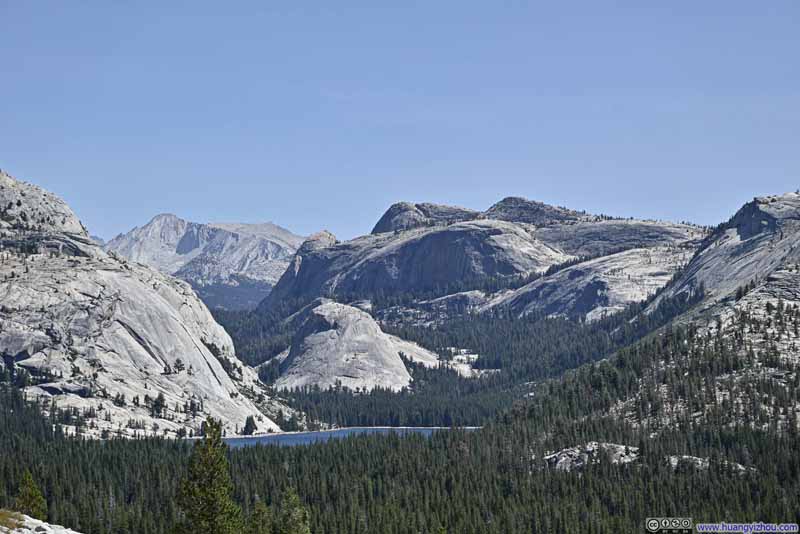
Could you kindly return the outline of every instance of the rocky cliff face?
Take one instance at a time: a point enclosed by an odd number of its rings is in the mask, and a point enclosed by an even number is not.
[[[572,257],[539,240],[526,228],[504,221],[476,220],[442,226],[419,228],[398,233],[384,233],[366,236],[342,243],[322,242],[318,239],[301,247],[291,264],[265,302],[266,306],[288,299],[363,295],[412,293],[426,291],[456,283],[542,271]]]
[[[553,206],[519,197],[508,197],[491,206],[483,215],[487,218],[512,222],[532,224],[536,226],[595,219],[591,216],[565,208]]]
[[[0,169],[0,231],[8,235],[12,232],[45,232],[70,234],[87,237],[86,230],[72,211],[61,199],[51,193],[16,180]]]
[[[495,204],[484,212],[477,211],[459,207],[426,203],[418,203],[400,202],[392,205],[384,214],[373,229],[372,234],[387,232],[401,231],[428,226],[441,226],[466,221],[481,219],[489,219],[537,225],[547,225],[559,222],[573,222],[581,220],[592,220],[596,218],[587,214],[518,197],[507,197]]]
[[[546,291],[533,287],[526,300],[540,300],[539,308],[567,314],[614,310],[661,287],[675,271],[679,263],[663,256],[666,249],[678,251],[676,259],[691,253],[705,233],[695,226],[661,222],[609,219],[509,196],[482,213],[439,205],[399,203],[391,206],[375,227],[373,234],[338,243],[331,234],[318,235],[300,248],[271,294],[261,306],[265,309],[288,300],[308,300],[318,297],[345,299],[354,297],[367,298],[378,295],[411,295],[433,291],[471,289],[488,280],[517,278],[545,271],[552,266],[586,257],[594,259],[636,249],[641,252],[614,257],[604,264],[587,265],[582,280],[569,279],[572,283],[560,293],[577,291],[581,294],[539,299],[541,295],[557,292],[554,284]],[[655,258],[663,267],[642,268],[642,263]],[[626,277],[609,275],[622,269]],[[598,270],[608,273],[596,280]],[[564,280],[558,278],[551,281],[559,286]],[[633,272],[636,279],[626,279]],[[577,278],[577,269],[570,274]]]
[[[678,426],[689,420],[698,426],[708,419],[725,417],[731,424],[782,431],[796,427],[800,419],[800,403],[796,402],[797,366],[800,362],[800,313],[800,193],[788,193],[755,199],[745,205],[726,223],[721,225],[707,237],[678,278],[666,286],[645,312],[649,313],[665,299],[678,296],[703,296],[701,301],[673,321],[695,333],[692,352],[675,354],[643,373],[640,384],[658,384],[655,396],[646,401],[659,408],[652,414],[640,412],[643,392],[634,393],[611,410],[612,414],[653,431]],[[667,380],[666,376],[689,376],[696,368],[708,375],[688,394],[684,384]],[[710,362],[706,358],[716,350],[725,355]],[[735,365],[717,365],[720,359],[739,362]]]
[[[259,431],[279,430],[267,415],[275,406],[251,370],[237,360],[230,337],[212,318],[209,311],[186,283],[104,251],[93,242],[71,210],[64,202],[34,185],[20,182],[3,173],[0,177],[0,205],[12,204],[15,209],[4,212],[0,236],[0,365],[16,375],[26,370],[32,377],[27,391],[32,395],[55,400],[61,408],[74,408],[87,417],[87,427],[73,429],[96,437],[105,431],[122,435],[191,432],[197,431],[206,414],[222,420],[228,434],[242,428],[248,415],[255,417]]]
[[[611,219],[613,220],[580,221],[571,223],[557,224],[537,228],[536,233],[537,238],[574,256],[590,258],[595,258],[627,250],[638,248],[689,246],[696,248],[705,234],[704,230],[696,226],[659,221],[648,221]]]
[[[408,363],[430,368],[439,367],[449,369],[465,378],[478,378],[488,372],[472,368],[477,356],[455,348],[449,349],[446,360],[416,344],[385,333],[373,317],[359,308],[319,298],[287,319],[295,331],[290,348],[263,365],[280,364],[280,376],[273,385],[279,389],[318,387],[322,389],[341,387],[356,391],[369,391],[378,387],[396,391],[412,385],[413,379]]]
[[[428,226],[445,225],[479,218],[480,213],[469,209],[428,203],[415,204],[406,202],[400,202],[391,206],[378,222],[372,231],[372,234],[388,232],[401,231]]]
[[[563,315],[594,320],[621,311],[631,303],[643,301],[667,284],[679,269],[689,261],[694,251],[692,246],[658,246],[649,248],[638,248],[585,261],[534,281],[516,290],[502,293],[480,306],[481,311],[500,309],[509,310],[516,315],[526,315],[534,312]]]
[[[512,197],[500,201],[484,213],[430,204],[398,203],[389,208],[371,234],[341,243],[330,232],[317,233],[300,246],[285,273],[256,313],[285,315],[305,304],[306,308],[289,318],[294,336],[290,350],[279,356],[281,375],[275,385],[280,388],[311,386],[371,389],[377,387],[399,389],[408,385],[411,378],[398,355],[402,341],[384,334],[370,313],[383,324],[434,326],[460,314],[507,310],[519,316],[535,312],[595,320],[646,298],[664,286],[693,254],[705,232],[695,226],[649,221],[610,219]],[[383,306],[382,296],[402,297],[402,304]],[[468,364],[464,369],[453,368],[468,377],[478,375]],[[420,360],[439,366],[437,355],[429,354]],[[537,279],[513,291],[502,287],[514,287],[528,277]],[[333,300],[320,305],[318,298]],[[566,262],[575,263],[568,267],[558,267]],[[406,354],[416,352],[407,346]]]
[[[738,290],[749,284],[758,287],[770,284],[772,274],[800,262],[800,194],[796,193],[757,198],[742,207],[727,223],[722,225],[706,239],[680,278],[664,290],[664,297],[694,292],[702,287],[706,295],[706,309],[725,302],[732,302]]]
[[[274,224],[201,224],[186,221],[168,213],[157,216],[144,226],[118,236],[105,245],[106,250],[115,252],[128,259],[154,267],[165,273],[174,275],[189,282],[207,304],[231,309],[254,308],[268,293],[287,267],[289,261],[303,239]]]

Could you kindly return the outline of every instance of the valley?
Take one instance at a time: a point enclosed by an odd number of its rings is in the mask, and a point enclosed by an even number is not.
[[[207,443],[209,424],[217,420],[235,476],[242,517],[255,517],[256,493],[277,504],[292,488],[303,494],[314,531],[351,532],[346,513],[369,501],[372,510],[362,517],[370,532],[447,528],[463,533],[524,531],[531,512],[536,523],[577,529],[585,520],[554,515],[552,510],[585,505],[549,493],[572,484],[577,473],[591,473],[598,485],[589,492],[625,502],[618,480],[636,489],[652,476],[666,484],[647,501],[662,506],[679,487],[715,496],[692,503],[690,513],[701,515],[736,497],[708,485],[708,477],[771,491],[778,498],[772,508],[750,501],[748,506],[770,513],[788,510],[797,490],[795,444],[800,423],[800,303],[795,239],[800,239],[800,204],[795,193],[754,199],[718,228],[602,217],[516,198],[504,200],[484,212],[427,204],[395,203],[381,218],[372,234],[341,242],[329,233],[314,234],[281,259],[286,268],[267,295],[252,309],[233,309],[201,300],[181,273],[209,249],[188,247],[195,259],[183,258],[163,235],[207,236],[217,231],[166,217],[137,236],[158,234],[167,246],[145,247],[136,261],[97,244],[63,201],[34,185],[1,174],[0,345],[4,429],[0,443],[21,439],[41,463],[44,447],[69,456],[101,446],[104,458],[92,466],[75,459],[96,478],[123,455],[135,458],[109,486],[116,502],[128,476],[151,481],[126,499],[139,504],[96,514],[97,490],[71,476],[56,481],[54,466],[37,468],[35,476],[54,488],[71,481],[86,505],[65,497],[66,508],[51,508],[49,519],[90,532],[118,531],[126,523],[139,532],[159,532],[179,520],[170,496],[182,492],[158,470],[188,462],[193,445]],[[385,491],[350,495],[328,479],[322,465],[351,465],[337,476],[347,483],[363,485],[377,477]],[[421,518],[398,520],[397,499],[415,501],[424,493],[430,500]],[[488,483],[500,486],[495,505],[479,502],[469,489]],[[642,520],[647,507],[629,502],[623,530]],[[614,518],[600,514],[602,524],[617,529]],[[18,475],[11,475],[2,491],[11,492]],[[290,474],[263,469],[282,464]],[[0,462],[0,469],[17,474],[11,464]],[[776,483],[774,460],[784,473]],[[519,501],[500,498],[507,491]]]
[[[0,169],[0,534],[630,534],[800,532],[800,68],[800,2],[324,2],[37,2],[2,2]]]

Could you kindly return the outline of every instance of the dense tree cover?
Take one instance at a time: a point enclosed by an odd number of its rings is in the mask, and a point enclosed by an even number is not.
[[[598,534],[641,531],[645,517],[677,515],[702,520],[800,522],[800,439],[796,423],[800,368],[781,354],[781,347],[794,341],[800,328],[800,309],[780,305],[736,312],[731,322],[704,333],[692,325],[658,327],[692,302],[667,300],[640,323],[623,316],[591,325],[544,320],[511,326],[511,318],[465,318],[447,331],[418,331],[419,342],[447,346],[455,340],[496,346],[502,371],[486,379],[467,381],[441,371],[419,369],[416,394],[383,392],[323,397],[318,406],[348,398],[376,404],[362,413],[399,418],[413,412],[398,404],[393,415],[379,405],[406,402],[424,414],[424,403],[447,405],[446,388],[491,385],[504,393],[464,390],[464,399],[487,399],[488,411],[503,411],[478,432],[452,430],[431,436],[361,436],[301,447],[261,446],[225,451],[232,484],[225,492],[241,510],[245,532],[301,534],[378,533],[400,534],[431,533],[585,532]],[[85,416],[48,407],[49,416],[10,385],[0,391],[0,507],[12,507],[27,469],[46,497],[48,519],[88,533],[167,533],[181,523],[181,478],[192,480],[192,451],[203,451],[187,442],[153,439],[95,442],[65,437],[57,424]],[[545,453],[597,440],[640,448],[640,460],[624,466],[602,461],[579,472],[561,472],[546,466]],[[707,471],[681,464],[676,470],[664,459],[668,455],[689,455],[710,459]],[[331,417],[356,417],[358,411],[344,401],[328,412]],[[460,399],[450,403],[451,417],[458,418],[457,407],[472,406]],[[227,469],[217,440],[213,463]],[[442,380],[429,390],[442,392],[442,397],[425,396],[426,383]],[[540,378],[534,385],[517,383],[528,375]],[[536,349],[539,367],[524,355]],[[605,356],[590,346],[605,341]],[[740,473],[731,461],[750,468]],[[310,398],[323,392],[304,392]]]
[[[345,389],[321,390],[317,388],[305,388],[284,394],[293,406],[309,414],[312,419],[342,426],[480,426],[509,407],[513,401],[528,392],[532,381],[559,376],[565,371],[603,358],[643,337],[693,305],[703,294],[697,291],[691,299],[684,296],[662,300],[650,314],[642,314],[645,303],[632,305],[626,311],[593,323],[540,316],[518,318],[504,314],[458,316],[436,327],[409,326],[397,328],[385,327],[389,332],[415,342],[440,354],[447,354],[449,346],[463,348],[480,355],[474,366],[488,373],[478,379],[462,377],[448,368],[432,369],[406,362],[414,378],[410,388],[399,393],[380,389],[358,394]]]
[[[287,502],[302,503],[310,510],[310,533],[394,533],[443,532],[460,533],[565,532],[619,533],[640,531],[645,517],[656,515],[682,515],[701,519],[798,521],[800,462],[797,435],[715,426],[666,432],[656,439],[608,416],[570,420],[571,407],[543,404],[520,407],[497,423],[479,432],[444,431],[431,437],[363,436],[304,447],[251,447],[228,452],[235,496],[246,517],[255,517],[258,502],[268,503],[270,517],[303,519],[304,512],[291,512],[276,505],[287,494]],[[49,520],[94,533],[114,532],[170,532],[180,517],[175,501],[181,473],[187,473],[192,444],[157,440],[90,442],[64,438],[35,407],[26,407],[19,395],[4,390],[0,407],[0,444],[6,453],[0,457],[0,506],[6,506],[27,465],[42,483],[50,505]],[[545,450],[585,442],[593,438],[643,447],[644,461],[630,466],[592,465],[581,473],[558,472],[544,467],[540,459]],[[674,470],[662,460],[665,454],[692,454],[713,459],[709,471]],[[737,475],[723,462],[730,459],[754,467],[755,471]],[[541,415],[563,423],[543,436]]]
[[[289,345],[296,325],[286,319],[315,299],[306,296],[305,298],[288,299],[267,306],[263,303],[254,311],[240,310],[212,309],[213,316],[230,334],[234,341],[239,358],[251,365],[261,364],[286,349]],[[350,303],[365,299],[370,300],[374,309],[379,310],[397,306],[414,306],[416,302],[423,301],[468,290],[480,290],[490,294],[503,290],[519,288],[529,283],[590,259],[590,257],[579,257],[551,266],[543,273],[536,272],[524,275],[484,277],[473,280],[458,280],[446,285],[427,290],[405,291],[401,293],[387,293],[381,290],[364,294],[336,295],[336,301]]]
[[[237,480],[242,474],[234,472],[231,486],[227,447],[221,444],[218,428],[206,426],[206,438],[195,446],[193,441],[154,439],[94,441],[65,436],[58,422],[69,417],[52,406],[46,408],[51,415],[45,415],[42,406],[26,399],[16,388],[0,384],[0,492],[0,509],[9,508],[87,533],[121,533],[226,532],[229,526],[232,532],[242,532],[242,521],[253,533],[266,534],[281,532],[302,534],[308,512],[287,479],[273,491],[246,492],[249,500],[242,502],[243,493]],[[290,517],[285,530],[281,517]],[[272,516],[280,518],[272,524]],[[45,501],[38,500],[43,492]],[[241,507],[245,512],[239,517]]]
[[[310,299],[298,299],[283,302],[268,309],[261,309],[254,311],[215,309],[211,310],[216,321],[220,323],[233,338],[238,358],[250,365],[257,365],[262,363],[283,351],[290,345],[294,329],[292,322],[285,319],[310,303]]]
[[[440,369],[430,369],[418,364],[406,362],[414,379],[412,386],[399,392],[378,388],[366,393],[356,393],[345,388],[322,390],[317,387],[300,389],[282,394],[292,406],[308,414],[310,420],[341,426],[479,426],[507,408],[513,400],[523,394],[524,388],[499,385],[489,377],[481,379],[467,379],[450,370]],[[493,390],[491,384],[498,385]]]

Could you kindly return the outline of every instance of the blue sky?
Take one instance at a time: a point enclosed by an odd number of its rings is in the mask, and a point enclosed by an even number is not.
[[[800,1],[613,2],[195,2],[27,2],[0,0],[3,40],[0,52],[0,169],[57,192],[69,202],[91,231],[107,238],[167,211],[195,221],[272,221],[304,234],[327,228],[343,239],[368,232],[387,206],[397,200],[441,202],[482,209],[505,196],[515,195],[599,213],[717,223],[754,196],[800,188]]]

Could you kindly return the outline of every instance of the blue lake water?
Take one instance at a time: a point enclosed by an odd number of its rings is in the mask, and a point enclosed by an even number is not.
[[[272,434],[250,437],[241,437],[224,439],[231,448],[259,445],[295,446],[327,441],[331,439],[340,439],[359,434],[395,434],[399,435],[414,434],[419,434],[427,437],[438,431],[447,431],[449,428],[417,427],[356,427],[325,431],[299,432],[294,433]],[[463,430],[476,430],[473,426]]]

